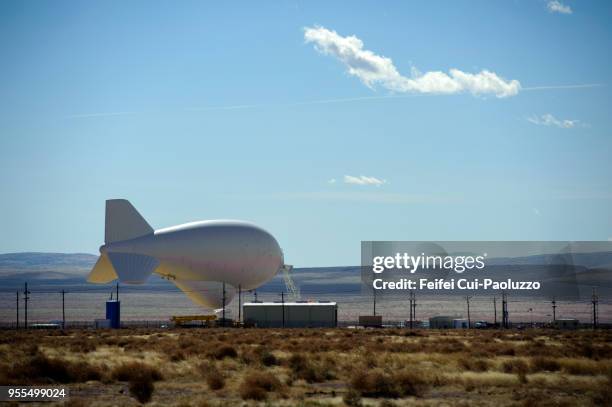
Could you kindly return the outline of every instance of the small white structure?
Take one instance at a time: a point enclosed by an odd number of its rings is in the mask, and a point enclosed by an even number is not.
[[[111,320],[109,319],[95,319],[94,322],[94,327],[97,329],[107,329],[111,327]]]
[[[337,326],[337,302],[308,302],[304,301],[292,302],[282,302],[250,302],[243,305],[244,324],[260,327],[289,327],[293,328],[304,327],[333,327]]]
[[[469,329],[469,324],[467,319],[461,318],[456,318],[458,319],[453,319],[453,328],[458,329]]]

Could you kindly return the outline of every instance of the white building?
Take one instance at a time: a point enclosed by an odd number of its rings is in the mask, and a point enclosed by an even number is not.
[[[304,301],[292,302],[251,302],[243,304],[243,319],[245,324],[260,327],[286,327],[290,328],[313,327],[337,327],[337,302],[308,302]]]

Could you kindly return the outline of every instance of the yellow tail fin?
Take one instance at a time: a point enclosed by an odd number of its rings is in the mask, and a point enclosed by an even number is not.
[[[118,277],[106,253],[102,253],[98,259],[94,267],[88,276],[87,281],[91,283],[107,283],[118,278]]]

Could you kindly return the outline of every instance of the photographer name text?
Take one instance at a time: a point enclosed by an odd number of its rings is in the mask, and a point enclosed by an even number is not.
[[[373,280],[372,285],[375,290],[453,290],[457,289],[462,290],[477,290],[481,289],[488,290],[539,290],[541,285],[538,281],[515,281],[510,279],[499,281],[488,278],[482,279],[467,279],[463,278],[459,279],[446,279],[438,278],[434,279],[422,278],[415,280],[407,279],[403,278],[396,281],[387,281],[379,278]]]

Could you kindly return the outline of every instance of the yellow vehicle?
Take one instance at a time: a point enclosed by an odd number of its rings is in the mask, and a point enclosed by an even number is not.
[[[177,326],[191,325],[197,321],[200,321],[201,325],[205,325],[208,326],[213,321],[217,320],[217,315],[191,315],[189,316],[172,316],[171,321]]]

